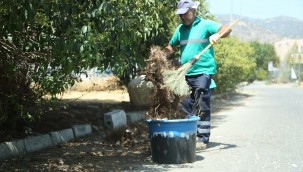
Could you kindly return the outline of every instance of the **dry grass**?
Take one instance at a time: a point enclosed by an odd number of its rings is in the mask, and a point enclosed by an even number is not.
[[[93,78],[89,80],[85,80],[81,82],[76,83],[71,89],[70,91],[88,92],[91,91],[102,91],[121,90],[126,90],[125,86],[123,85],[118,77],[114,76],[107,76],[109,77],[101,78]]]

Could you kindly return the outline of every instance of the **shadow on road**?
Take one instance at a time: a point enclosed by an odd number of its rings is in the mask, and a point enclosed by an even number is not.
[[[235,107],[243,106],[244,104],[244,100],[253,96],[254,95],[251,95],[239,92],[233,92],[231,93],[225,94],[216,97],[211,100],[212,123],[216,123],[216,125],[212,125],[212,128],[216,128],[218,124],[223,123],[226,116],[224,115],[215,115],[218,113],[222,111],[226,111],[231,109]]]
[[[231,92],[233,93],[229,93],[225,94],[215,97],[211,100],[211,109],[212,113],[216,113],[224,110],[228,110],[233,108],[236,107],[243,105],[245,99],[252,97],[253,95],[243,93],[239,92]]]
[[[208,147],[209,148],[214,148],[215,147],[219,149],[229,149],[237,147],[235,144],[228,144],[216,142],[209,142]]]

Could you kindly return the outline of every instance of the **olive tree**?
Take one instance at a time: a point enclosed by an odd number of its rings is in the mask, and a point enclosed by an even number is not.
[[[96,0],[21,0],[17,1],[3,0],[0,4],[0,58],[0,128],[15,128],[17,120],[34,120],[39,118],[44,110],[49,109],[43,96],[48,95],[54,98],[59,93],[64,92],[69,85],[73,85],[77,80],[77,74],[92,67],[97,67],[101,70],[111,68],[115,74],[126,81],[138,73],[138,69],[143,68],[151,45],[166,46],[175,28],[181,22],[175,14],[177,0],[172,0]],[[210,17],[205,0],[201,0],[199,14],[204,17]]]
[[[39,118],[42,112],[47,106],[41,106],[45,95],[53,97],[57,94],[63,92],[69,85],[73,85],[76,81],[76,74],[91,67],[97,67],[102,70],[108,67],[112,68],[117,75],[123,77],[136,72],[137,66],[142,66],[150,45],[155,44],[162,45],[169,40],[166,36],[170,34],[171,22],[174,18],[175,1],[169,0],[159,1],[153,0],[135,1],[123,0],[113,0],[109,1],[101,0],[28,0],[13,1],[5,0],[0,2],[0,29],[0,94],[1,98],[0,105],[0,126],[15,128],[16,121],[20,119],[31,120]]]

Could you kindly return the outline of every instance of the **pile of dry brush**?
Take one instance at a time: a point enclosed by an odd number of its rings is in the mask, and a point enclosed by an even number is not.
[[[179,108],[178,108],[180,101],[180,97],[176,95],[172,92],[164,85],[163,78],[163,71],[170,69],[173,67],[167,59],[166,54],[159,46],[152,46],[150,51],[150,55],[148,60],[146,70],[146,76],[147,80],[151,81],[154,85],[152,97],[152,103],[146,118],[153,119],[165,119],[163,118],[172,119],[177,119],[184,118],[183,114],[179,112]]]

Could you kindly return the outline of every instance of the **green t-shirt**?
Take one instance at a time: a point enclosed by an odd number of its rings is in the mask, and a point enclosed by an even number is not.
[[[177,28],[169,43],[169,45],[176,46],[180,45],[181,53],[181,63],[182,65],[186,63],[192,59],[196,55],[200,53],[209,43],[209,36],[218,32],[222,24],[210,20],[202,19],[197,16],[191,27],[187,27],[186,25],[180,24]],[[205,53],[201,55],[198,61],[188,70],[186,75],[190,76],[191,75],[196,75],[204,73],[207,74],[216,74],[216,64],[214,56],[214,50],[211,46]]]

